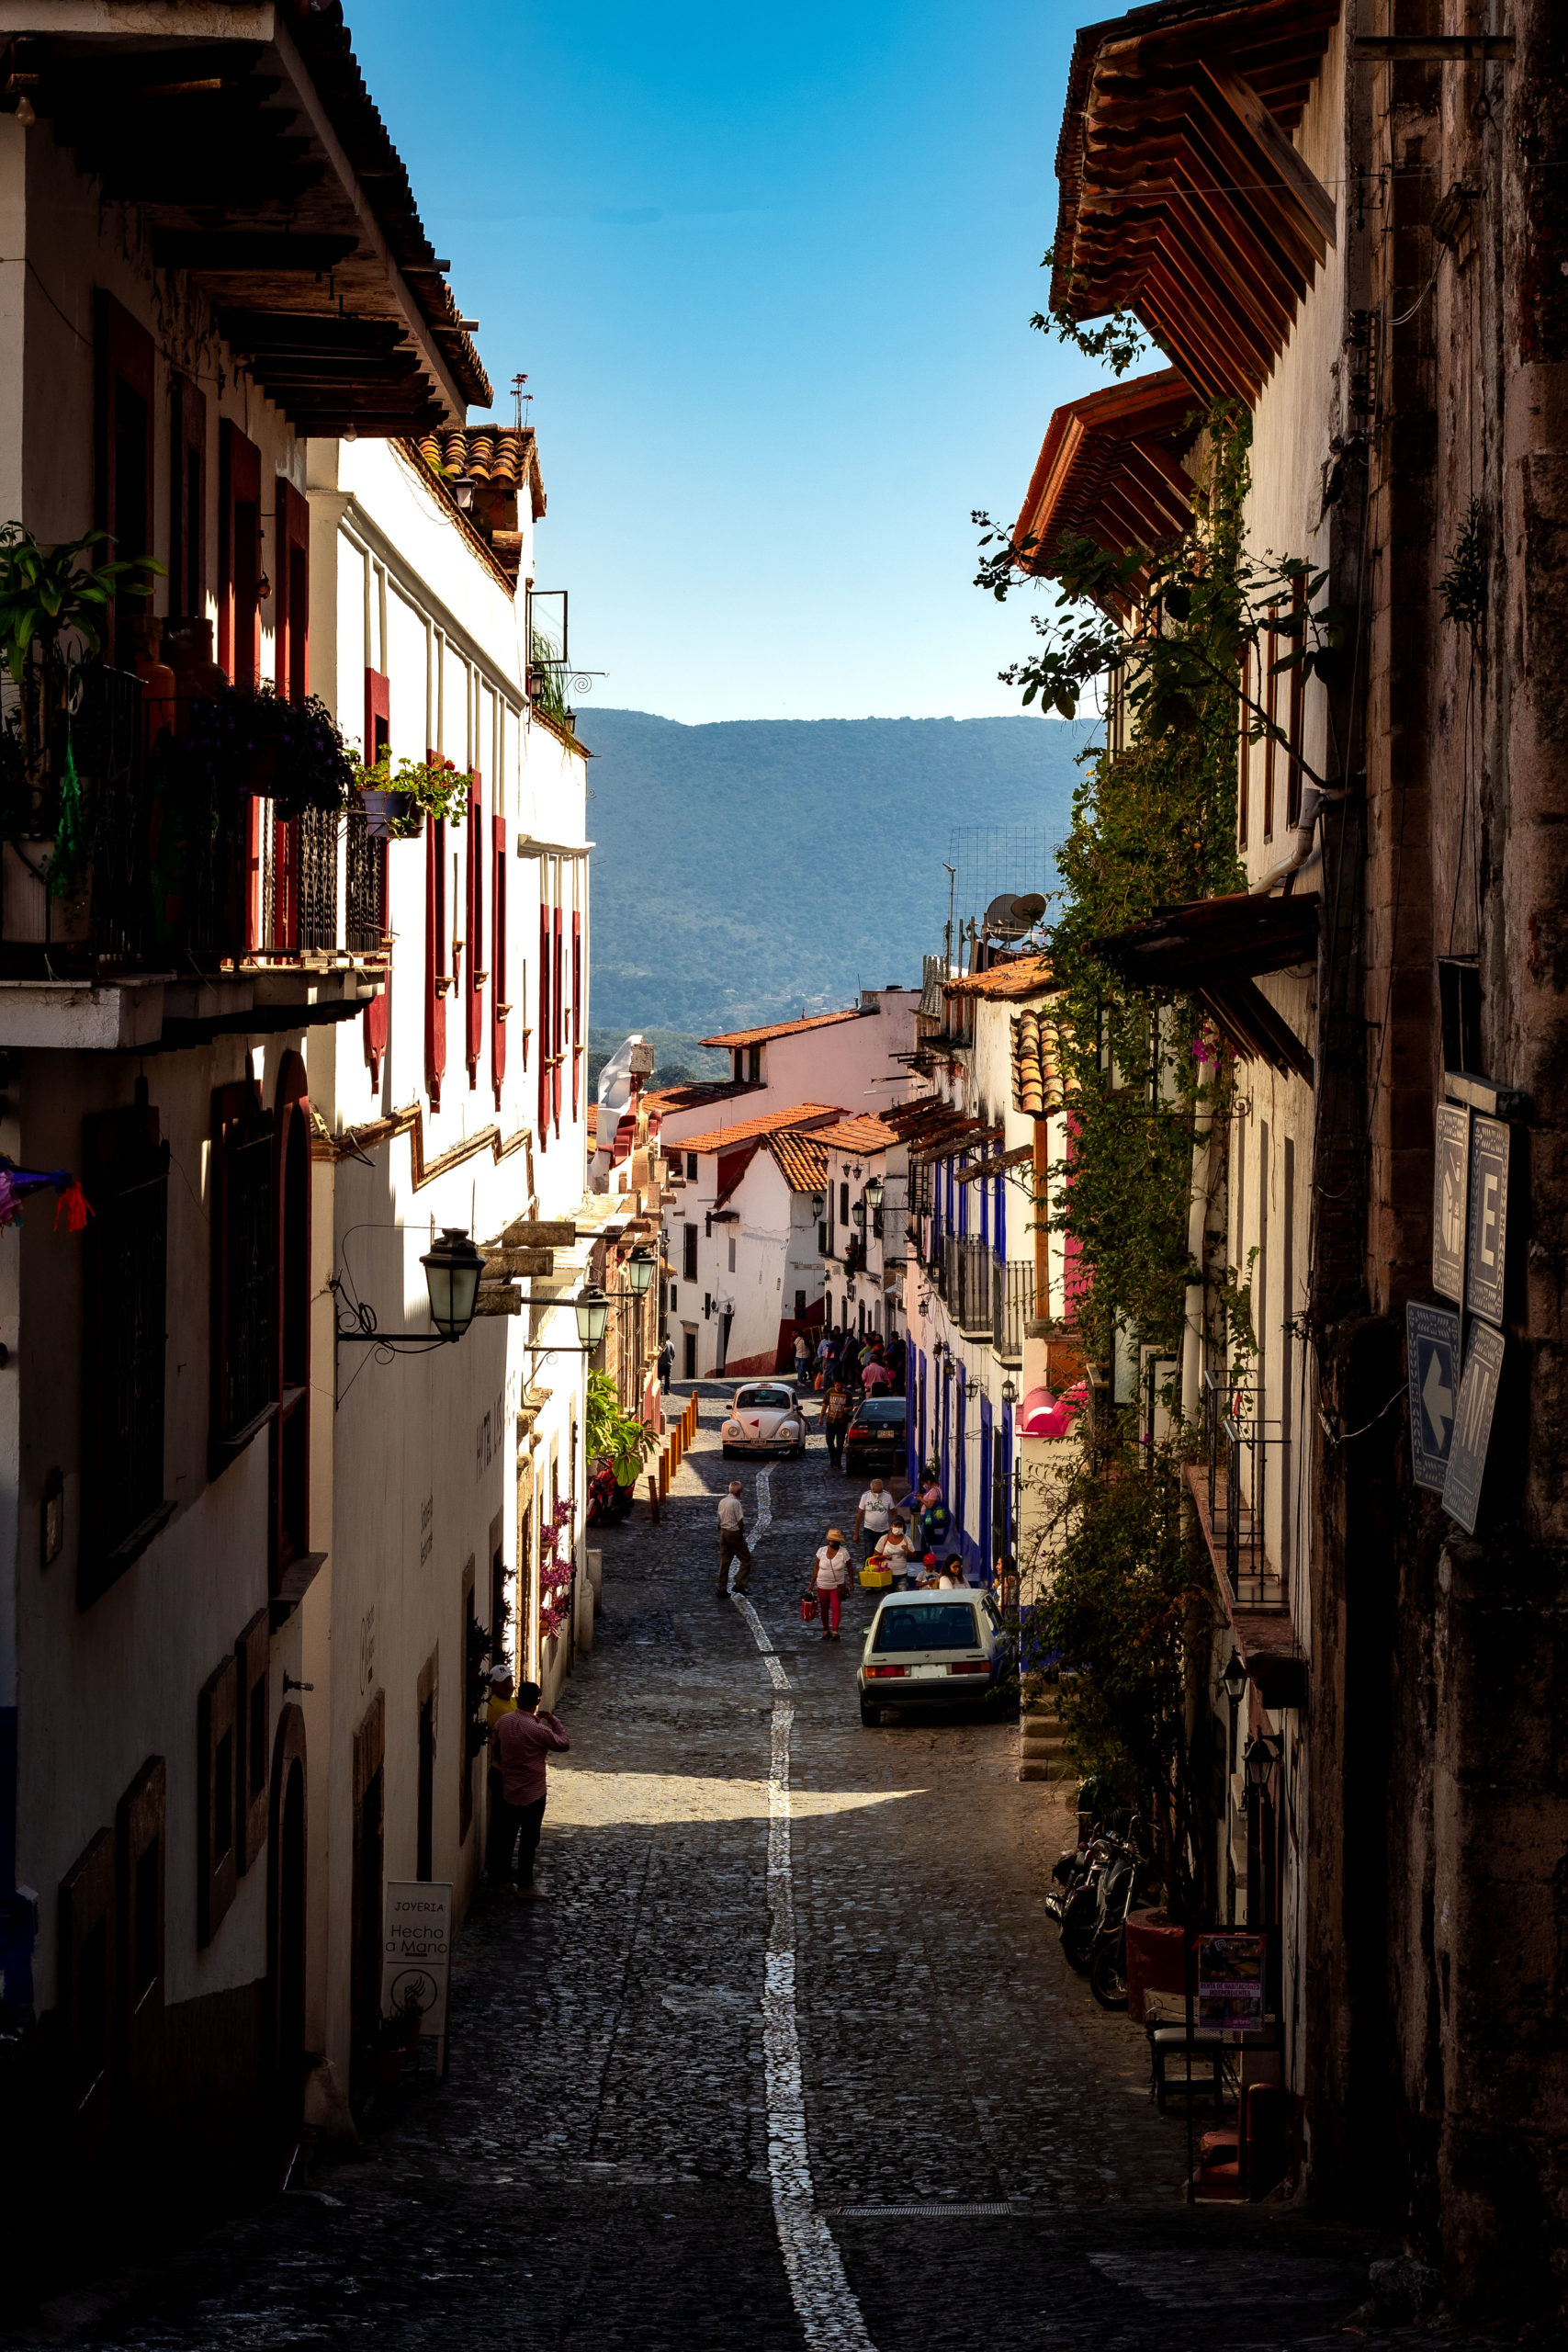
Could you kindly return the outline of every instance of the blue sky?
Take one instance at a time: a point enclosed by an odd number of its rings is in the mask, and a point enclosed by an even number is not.
[[[974,589],[973,506],[1016,513],[1052,406],[1089,388],[1096,371],[1028,327],[1055,216],[1054,158],[1071,34],[1092,11],[1047,0],[860,0],[763,10],[693,5],[512,5],[356,0],[348,14],[365,75],[409,166],[423,219],[470,316],[504,416],[512,374],[527,370],[548,499],[538,584],[571,590],[573,660],[605,673],[594,698],[690,722],[750,717],[975,716],[1019,709],[994,673],[1028,639],[1025,602],[1000,607]]]

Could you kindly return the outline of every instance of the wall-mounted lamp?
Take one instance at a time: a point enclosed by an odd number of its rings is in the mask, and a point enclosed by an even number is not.
[[[433,1334],[388,1334],[379,1330],[374,1308],[367,1301],[347,1302],[339,1277],[328,1279],[336,1302],[335,1343],[369,1343],[388,1356],[402,1352],[419,1352],[462,1339],[473,1319],[478,1285],[485,1262],[464,1228],[445,1228],[438,1241],[420,1259],[425,1272]]]
[[[450,484],[456,502],[460,511],[469,512],[473,504],[475,483],[471,478],[458,475]]]
[[[1018,1389],[1013,1380],[1010,1377],[1004,1379],[1000,1390],[1000,1401],[1006,1406],[1010,1407],[1018,1401]]]
[[[884,1182],[881,1176],[874,1173],[865,1183],[863,1197],[868,1207],[874,1215],[879,1213],[883,1205],[885,1191]]]
[[[1260,1734],[1247,1744],[1243,1758],[1246,1784],[1249,1793],[1260,1793],[1267,1789],[1275,1765],[1282,1755],[1282,1743],[1268,1734]]]

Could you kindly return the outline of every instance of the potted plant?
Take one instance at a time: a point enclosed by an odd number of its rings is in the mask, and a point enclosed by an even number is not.
[[[192,703],[184,750],[188,782],[195,787],[209,789],[218,798],[256,797],[271,799],[277,819],[288,820],[310,809],[339,815],[349,806],[356,772],[355,763],[330,711],[316,696],[292,703],[269,687],[232,687]]]
[[[13,520],[0,526],[0,651],[14,693],[0,734],[0,840],[4,867],[3,931],[8,939],[41,944],[86,935],[90,905],[89,846],[71,730],[87,669],[100,660],[109,608],[120,595],[147,595],[162,568],[150,559],[97,561],[95,550],[111,543],[109,533],[96,529],[76,539],[50,545]]]
[[[426,814],[456,826],[463,820],[472,775],[441,760],[416,762],[400,757],[393,773],[390,751],[384,750],[372,766],[355,765],[355,782],[370,838],[390,840],[418,837],[423,831]]]

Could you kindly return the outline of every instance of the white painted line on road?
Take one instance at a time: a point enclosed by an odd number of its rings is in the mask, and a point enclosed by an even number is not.
[[[753,1541],[759,1540],[771,1528],[772,1521],[771,1498],[771,1469],[763,1468],[758,1472],[756,1483],[757,1490],[757,1509],[752,1532]]]
[[[781,1700],[773,1708],[769,1786],[767,1873],[770,1924],[762,2002],[770,2167],[775,2222],[791,2293],[809,2352],[874,2352],[857,2300],[848,2283],[840,2253],[825,2216],[816,2209],[809,2157],[795,2003],[795,1942],[792,1873],[789,1770],[794,1707]]]
[[[752,1605],[743,1593],[732,1592],[729,1597],[749,1623],[774,1688],[786,1690],[792,1687],[782,1663],[774,1652],[765,1631]]]

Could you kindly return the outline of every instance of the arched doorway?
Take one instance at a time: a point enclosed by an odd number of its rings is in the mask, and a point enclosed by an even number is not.
[[[275,1739],[269,1811],[267,2017],[275,2140],[286,2164],[299,2142],[302,2120],[306,2041],[307,1846],[305,1725],[301,1708],[290,1702],[281,1710]]]

